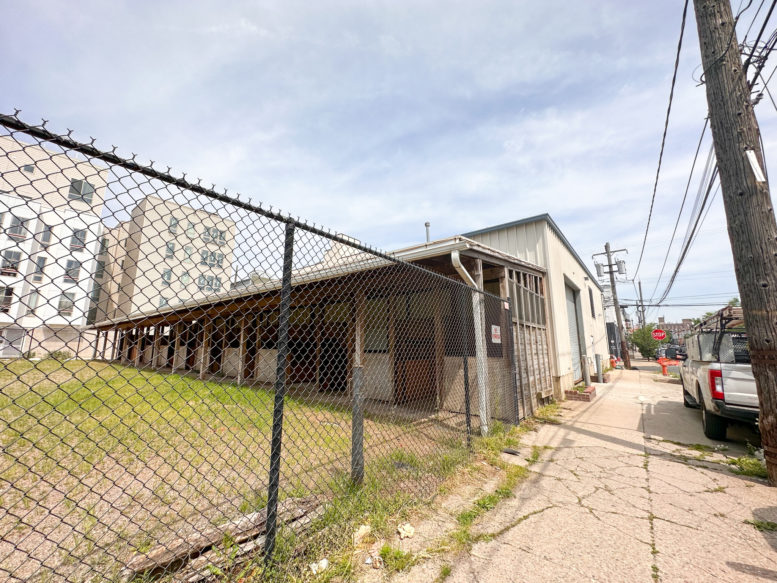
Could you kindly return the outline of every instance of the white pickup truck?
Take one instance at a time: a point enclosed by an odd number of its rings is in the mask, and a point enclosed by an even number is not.
[[[711,439],[725,440],[729,421],[734,420],[757,424],[759,408],[756,384],[753,376],[741,308],[727,307],[701,323],[695,332],[685,340],[687,356],[682,365],[680,371],[685,406],[700,408],[704,435]]]

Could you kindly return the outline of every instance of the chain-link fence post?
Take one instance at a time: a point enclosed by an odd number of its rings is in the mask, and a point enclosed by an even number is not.
[[[276,370],[270,465],[268,488],[266,533],[265,546],[265,559],[267,563],[271,562],[274,551],[277,531],[277,514],[280,472],[284,403],[286,387],[286,369],[289,350],[289,333],[291,294],[291,284],[295,225],[289,221],[285,227],[282,281],[279,312],[278,345],[276,364]]]

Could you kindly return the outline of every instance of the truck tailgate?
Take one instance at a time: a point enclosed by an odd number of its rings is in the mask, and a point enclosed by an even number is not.
[[[756,385],[750,364],[721,364],[725,401],[727,404],[752,407],[759,407]]]

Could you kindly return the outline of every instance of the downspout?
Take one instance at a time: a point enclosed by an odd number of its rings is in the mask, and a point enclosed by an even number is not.
[[[489,420],[488,365],[485,346],[484,297],[482,293],[472,293],[473,318],[475,338],[476,366],[478,389],[478,400],[481,435],[489,435]],[[454,267],[463,280],[471,287],[478,290],[478,285],[463,265],[458,250],[452,250],[451,255],[451,260]]]

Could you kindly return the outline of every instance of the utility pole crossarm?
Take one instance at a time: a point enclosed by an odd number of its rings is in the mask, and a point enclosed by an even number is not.
[[[729,0],[694,0],[711,126],[736,274],[748,336],[753,372],[758,390],[760,405],[759,422],[769,478],[772,485],[777,485],[777,261],[777,226],[767,182],[759,171],[765,168],[760,143],[760,135],[749,88],[743,68],[735,28],[735,23]]]

